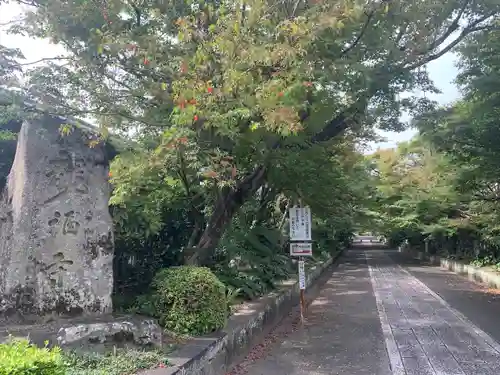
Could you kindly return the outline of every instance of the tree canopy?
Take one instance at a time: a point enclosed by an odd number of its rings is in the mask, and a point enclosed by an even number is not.
[[[68,54],[48,59],[43,66],[25,70],[22,97],[37,104],[37,110],[68,116],[91,118],[99,125],[104,141],[111,131],[133,139],[141,146],[136,152],[118,157],[112,168],[115,214],[119,222],[145,234],[158,233],[165,224],[165,207],[176,210],[182,207],[182,216],[191,233],[181,241],[187,263],[205,263],[213,256],[225,233],[244,206],[260,202],[254,211],[256,221],[272,215],[268,205],[283,195],[290,204],[300,202],[317,207],[318,220],[350,221],[364,196],[357,181],[368,178],[355,144],[374,137],[374,129],[401,130],[400,114],[404,109],[415,117],[432,109],[433,103],[424,98],[399,95],[413,90],[436,91],[424,67],[471,36],[495,29],[500,6],[496,1],[461,0],[442,3],[431,0],[417,1],[272,1],[264,0],[224,1],[96,1],[86,0],[54,1],[33,0],[24,21],[11,27],[11,32],[46,38],[65,47]],[[1,48],[2,80],[22,68],[14,55],[20,51]]]
[[[416,117],[414,121],[420,133],[416,139],[408,144],[400,145],[397,150],[380,151],[373,156],[380,173],[378,180],[380,208],[387,225],[384,229],[393,236],[396,241],[406,238],[422,243],[424,237],[437,241],[437,250],[452,252],[458,251],[473,257],[489,255],[491,259],[499,259],[498,249],[500,244],[499,217],[499,174],[498,159],[500,155],[498,117],[500,105],[499,87],[500,81],[500,30],[481,31],[469,38],[458,48],[460,73],[456,81],[464,94],[461,100],[445,108],[439,108]]]

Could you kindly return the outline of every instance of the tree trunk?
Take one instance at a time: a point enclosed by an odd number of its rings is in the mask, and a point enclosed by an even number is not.
[[[219,242],[224,232],[234,215],[245,202],[256,193],[256,191],[266,182],[267,167],[260,165],[253,172],[238,183],[235,189],[231,189],[220,197],[215,204],[214,211],[208,221],[204,231],[199,240],[197,246],[190,251],[186,258],[186,264],[199,265],[207,264]],[[335,137],[341,133],[359,120],[359,116],[363,113],[366,108],[368,101],[366,97],[362,97],[359,101],[351,106],[328,122],[324,128],[310,138],[309,144],[327,141]],[[281,146],[278,142],[272,149],[277,149]]]
[[[214,211],[208,221],[204,231],[199,240],[196,249],[193,253],[187,260],[187,264],[205,264],[212,255],[222,236],[225,230],[235,214],[247,199],[254,195],[256,192],[265,182],[267,169],[263,166],[259,166],[249,175],[242,180],[236,187],[220,197],[215,204]]]
[[[269,213],[268,206],[271,201],[276,197],[277,193],[270,188],[265,186],[263,186],[258,209],[256,211],[253,215],[252,228],[265,222],[269,217]]]

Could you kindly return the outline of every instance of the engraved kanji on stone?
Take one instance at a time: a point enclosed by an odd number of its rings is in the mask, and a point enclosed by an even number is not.
[[[75,159],[75,170],[73,176],[73,181],[75,185],[75,190],[79,193],[84,194],[88,194],[89,188],[87,183],[86,170],[85,171],[86,164],[84,158]]]
[[[80,226],[80,224],[75,218],[75,213],[74,211],[70,211],[64,214],[65,217],[63,227],[63,234],[77,234]]]

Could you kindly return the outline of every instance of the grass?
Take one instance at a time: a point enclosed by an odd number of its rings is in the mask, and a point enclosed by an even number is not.
[[[126,349],[116,349],[114,352],[106,354],[88,353],[89,354],[64,353],[65,361],[68,368],[66,375],[130,375],[134,374],[138,371],[158,367],[168,367],[168,362],[165,352],[157,351],[145,351]]]

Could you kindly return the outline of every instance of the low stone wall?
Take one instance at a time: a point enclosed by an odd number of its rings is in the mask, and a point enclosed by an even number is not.
[[[231,366],[246,355],[254,345],[280,321],[299,301],[299,286],[297,280],[290,280],[285,282],[273,293],[246,305],[231,316],[226,327],[223,332],[209,336],[194,338],[173,353],[169,357],[170,367],[153,369],[145,371],[140,375],[223,375],[230,370]],[[308,289],[315,283],[325,270],[334,264],[342,254],[342,251],[325,262],[308,270],[306,285]]]
[[[431,264],[436,265],[448,270],[467,277],[471,280],[484,284],[491,288],[500,289],[500,273],[490,269],[482,268],[467,264],[461,261],[453,260],[444,258],[434,255],[428,255],[423,252],[413,251],[409,249],[400,249],[400,252],[409,253],[417,259],[429,261]]]

